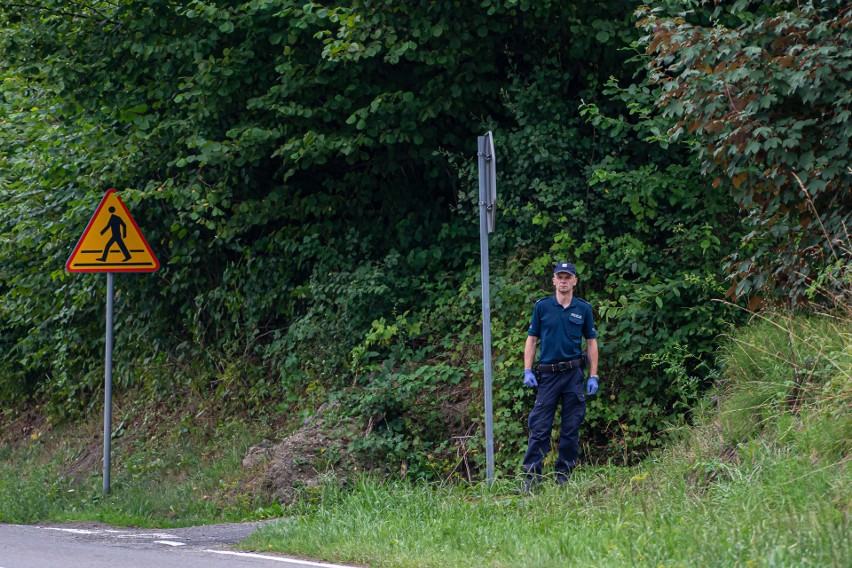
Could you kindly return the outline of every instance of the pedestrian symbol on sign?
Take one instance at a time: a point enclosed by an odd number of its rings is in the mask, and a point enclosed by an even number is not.
[[[123,239],[126,238],[127,229],[124,221],[119,216],[115,214],[115,207],[111,206],[108,210],[111,214],[111,216],[105,227],[101,230],[100,234],[103,235],[109,230],[111,231],[111,237],[103,250],[103,254],[98,260],[102,262],[106,262],[110,249],[113,244],[117,244],[119,248],[124,255],[124,262],[129,261],[132,257],[125,244]]]

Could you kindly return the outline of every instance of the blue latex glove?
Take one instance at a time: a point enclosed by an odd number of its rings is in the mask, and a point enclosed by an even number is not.
[[[524,372],[524,380],[523,378],[524,385],[531,387],[535,387],[539,385],[538,384],[536,377],[534,373],[531,369],[525,369]]]
[[[587,382],[587,395],[594,395],[597,391],[599,387],[598,380],[598,376],[594,375],[590,376]]]

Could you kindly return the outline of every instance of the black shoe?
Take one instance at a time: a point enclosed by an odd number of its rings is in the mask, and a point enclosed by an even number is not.
[[[522,494],[530,494],[540,488],[541,480],[541,476],[535,476],[533,477],[527,477],[522,484],[522,485],[517,491],[517,493]]]
[[[563,487],[567,484],[568,480],[576,466],[576,461],[570,461],[568,462],[564,462],[559,464],[559,466],[567,466],[567,469],[557,469],[556,474],[556,482],[558,486]]]
[[[573,468],[567,471],[563,471],[557,472],[556,477],[556,482],[558,486],[563,487],[567,484],[573,470]]]

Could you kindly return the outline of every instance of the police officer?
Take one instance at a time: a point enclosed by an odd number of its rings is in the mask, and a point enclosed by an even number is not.
[[[538,388],[535,405],[528,419],[530,433],[528,447],[522,464],[527,476],[524,486],[527,491],[541,480],[542,465],[550,446],[551,434],[557,403],[562,403],[561,432],[555,469],[557,482],[563,485],[577,462],[579,431],[586,409],[586,396],[595,394],[598,388],[598,347],[591,305],[573,294],[578,281],[574,264],[562,262],[555,265],[553,279],[555,295],[540,300],[535,304],[524,350],[524,385]],[[587,361],[590,369],[590,375],[584,389],[584,372]],[[534,357],[540,343],[539,365],[534,369]],[[581,351],[582,338],[586,338],[587,356]]]

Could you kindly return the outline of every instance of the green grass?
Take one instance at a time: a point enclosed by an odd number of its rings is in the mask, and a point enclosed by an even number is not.
[[[67,474],[88,448],[100,452],[97,423],[33,434],[23,445],[0,447],[0,521],[25,523],[39,521],[96,520],[113,524],[161,527],[253,519],[284,514],[244,543],[244,548],[380,567],[526,566],[665,567],[850,566],[852,490],[849,462],[852,439],[852,319],[818,317],[789,319],[780,315],[759,318],[733,335],[719,357],[725,367],[716,392],[693,411],[694,425],[670,432],[671,444],[635,468],[581,466],[565,488],[549,482],[533,495],[516,495],[517,479],[497,479],[494,484],[438,486],[362,479],[342,480],[329,473],[318,487],[304,488],[301,499],[287,510],[265,502],[246,484],[251,474],[240,470],[239,460],[267,431],[235,421],[161,420],[141,436],[138,422],[115,442],[113,492],[102,496],[100,468],[90,469],[83,477]]]
[[[850,555],[848,507],[850,494],[848,475],[841,466],[815,471],[807,458],[792,458],[769,447],[756,448],[752,464],[729,471],[719,481],[705,482],[705,465],[681,471],[661,463],[652,463],[645,469],[587,469],[563,489],[552,486],[530,497],[512,495],[515,483],[499,482],[490,490],[486,485],[445,490],[430,487],[362,482],[350,491],[326,488],[320,505],[265,528],[243,544],[249,548],[379,566],[564,566],[567,561],[580,566],[841,566]]]
[[[163,527],[238,521],[256,518],[270,503],[248,492],[246,473],[241,470],[240,463],[248,448],[262,434],[237,421],[216,424],[194,425],[166,420],[159,427],[139,432],[137,436],[130,432],[113,441],[110,494],[103,494],[102,444],[101,425],[94,422],[52,429],[43,435],[35,434],[13,450],[9,445],[0,454],[0,522],[29,523],[40,521],[99,521],[115,525],[130,525],[144,527]],[[73,465],[88,453],[87,467],[77,470]]]
[[[852,399],[852,321],[801,317],[793,321],[779,316],[756,321],[733,337],[723,353],[726,380],[717,396],[721,402],[696,409],[696,426],[679,433],[680,440],[636,468],[580,468],[566,488],[549,485],[533,496],[515,496],[516,480],[498,480],[492,488],[484,484],[450,488],[364,480],[343,490],[334,479],[291,511],[289,517],[258,532],[243,544],[251,548],[382,567],[513,566],[727,566],[849,566],[852,496],[849,467],[852,420],[849,410]]]

